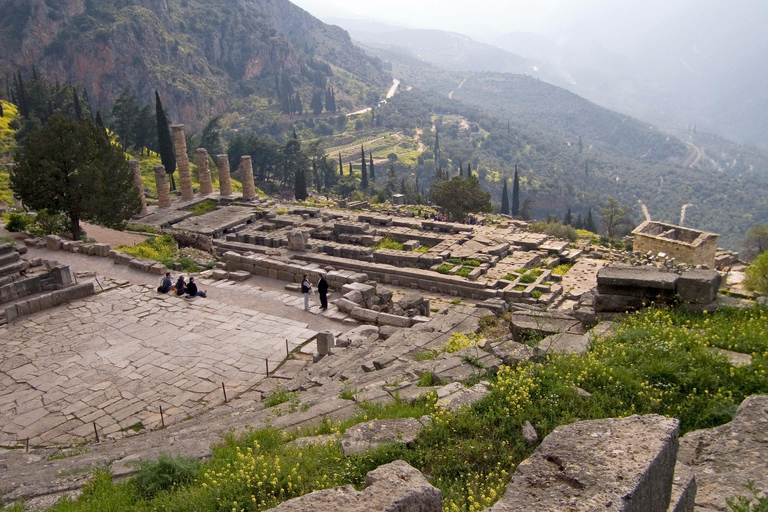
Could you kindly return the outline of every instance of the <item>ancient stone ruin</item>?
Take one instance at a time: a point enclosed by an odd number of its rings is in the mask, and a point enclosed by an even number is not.
[[[689,228],[653,221],[645,221],[632,231],[634,238],[633,249],[638,252],[643,253],[651,252],[655,254],[662,253],[681,262],[693,265],[705,265],[709,268],[714,268],[719,235],[700,231]]]

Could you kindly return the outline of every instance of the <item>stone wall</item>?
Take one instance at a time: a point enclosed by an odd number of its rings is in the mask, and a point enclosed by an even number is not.
[[[673,225],[650,221],[645,221],[633,231],[634,239],[633,251],[643,253],[664,253],[669,258],[674,258],[679,262],[688,263],[694,265],[705,265],[710,268],[714,268],[718,239],[718,235]]]
[[[5,320],[9,322],[17,318],[31,314],[82,298],[95,294],[93,282],[74,285],[67,288],[51,291],[16,303],[9,306],[4,309]]]

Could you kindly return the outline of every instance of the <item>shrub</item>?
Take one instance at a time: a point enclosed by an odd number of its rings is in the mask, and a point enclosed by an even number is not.
[[[515,281],[519,276],[519,275],[511,273],[503,276],[500,279],[511,281]]]
[[[518,285],[514,287],[513,290],[523,292],[521,291],[525,291],[527,288],[526,286],[522,285]]]
[[[387,237],[383,239],[378,243],[374,246],[374,250],[383,249],[398,250],[403,251],[403,244],[392,239]]]
[[[178,251],[176,244],[172,236],[168,235],[153,237],[149,238],[142,242],[133,246],[119,246],[115,249],[138,258],[142,258],[157,261],[172,259],[177,255]]]
[[[429,387],[437,385],[439,381],[435,377],[434,372],[429,371],[422,373],[419,377],[419,379],[416,384],[419,387]]]
[[[456,352],[465,348],[478,345],[483,339],[481,336],[475,333],[462,333],[454,332],[451,336],[443,348],[442,346],[441,352],[452,353]]]
[[[543,292],[537,289],[531,292],[531,297],[535,299],[539,299],[543,294]]]
[[[578,235],[576,230],[572,226],[565,225],[559,222],[548,224],[544,232],[548,235],[552,236],[556,238],[565,239],[573,242],[578,239]]]
[[[478,267],[482,264],[480,261],[472,259],[453,258],[449,258],[445,261],[456,265],[460,265],[474,267]]]
[[[135,223],[128,223],[124,226],[126,231],[132,231],[144,233],[159,234],[159,229],[154,226]]]
[[[527,284],[530,284],[535,282],[538,276],[535,275],[531,273],[527,273],[520,277],[519,282]]]
[[[567,273],[573,266],[575,264],[571,263],[567,263],[569,264],[565,264],[559,265],[552,269],[551,273],[555,275],[563,275]]]
[[[443,274],[447,274],[453,269],[454,265],[447,264],[443,264],[441,265],[435,269],[436,271],[437,272]]]
[[[156,461],[144,461],[136,463],[139,469],[132,482],[140,496],[150,499],[162,491],[170,490],[176,487],[191,483],[197,475],[198,463],[194,458],[175,458],[165,455],[160,455]]]
[[[24,212],[12,212],[7,215],[7,221],[4,228],[12,232],[23,232],[34,222],[34,218]]]
[[[51,214],[46,210],[40,210],[34,218],[34,222],[28,227],[29,232],[36,236],[42,236],[52,234],[58,235],[59,234],[66,231],[68,227],[67,223],[67,219],[65,215],[58,213]]]
[[[746,276],[744,282],[746,289],[768,295],[768,251],[766,251],[753,260],[752,262],[745,271]]]

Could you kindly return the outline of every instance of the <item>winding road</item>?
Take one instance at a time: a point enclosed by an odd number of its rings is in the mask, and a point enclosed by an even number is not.
[[[461,89],[464,84],[467,80],[467,78],[466,78],[462,80],[457,89]],[[455,91],[451,91],[448,96],[450,100],[452,97]]]

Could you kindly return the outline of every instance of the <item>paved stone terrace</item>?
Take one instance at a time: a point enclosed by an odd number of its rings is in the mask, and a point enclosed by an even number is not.
[[[149,429],[160,426],[159,406],[163,407],[166,426],[223,402],[222,381],[230,399],[252,386],[265,376],[265,359],[269,359],[272,370],[286,357],[286,339],[291,350],[317,335],[306,324],[201,298],[192,300],[159,294],[146,286],[133,286],[103,293],[80,302],[39,313],[0,328],[0,445],[15,446],[29,437],[31,445],[70,444],[94,439],[93,424],[95,420],[101,437],[120,437],[125,429],[140,422]]]

